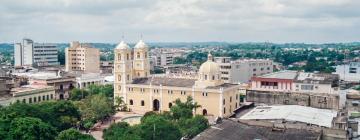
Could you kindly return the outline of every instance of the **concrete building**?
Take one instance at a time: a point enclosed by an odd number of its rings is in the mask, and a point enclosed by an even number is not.
[[[336,66],[336,72],[333,73],[339,75],[341,80],[349,82],[360,82],[360,62],[351,62],[350,64],[340,65]]]
[[[268,59],[241,59],[233,61],[232,62],[231,57],[215,57],[215,62],[219,64],[221,68],[221,76],[223,80],[227,83],[245,83],[250,82],[252,76],[259,76],[265,74],[272,73],[273,71],[274,66],[273,65],[273,61]]]
[[[55,90],[54,88],[50,86],[40,85],[25,85],[27,86],[23,86],[11,89],[10,93],[9,95],[0,97],[0,105],[5,106],[7,106],[11,104],[12,103],[18,102],[27,103],[35,103],[44,101],[53,100],[55,99]]]
[[[128,45],[122,42],[115,48],[115,67],[114,96],[122,96],[127,104],[129,109],[135,112],[142,113],[150,111],[169,111],[176,99],[179,99],[184,102],[190,95],[201,107],[197,109],[194,113],[217,117],[227,117],[233,114],[233,111],[237,109],[239,105],[240,96],[238,90],[241,85],[224,83],[220,76],[220,68],[218,64],[214,62],[212,56],[209,54],[207,61],[201,65],[199,72],[199,79],[170,78],[168,77],[153,77],[147,73],[149,72],[147,53],[148,47],[146,44],[141,41],[135,46],[135,51],[136,53],[138,48],[142,50],[140,54],[135,53],[135,58],[130,57],[131,51]],[[137,74],[136,63],[141,63],[144,69],[140,72],[144,74]],[[133,62],[136,58],[140,58],[140,60]],[[133,63],[136,66],[132,66]]]
[[[34,43],[32,40],[28,39],[23,39],[22,43],[18,43],[14,44],[14,50],[15,66],[50,66],[59,65],[58,58],[58,52],[57,47],[55,44],[43,43]]]
[[[163,48],[161,49],[154,49],[151,54],[151,57],[153,61],[154,65],[154,66],[158,67],[162,67],[170,65],[172,65],[175,58],[178,57],[182,57],[184,53],[184,50],[179,50],[171,48],[166,48],[168,49]]]
[[[246,98],[247,101],[258,103],[273,104],[300,105],[313,107],[317,108],[332,109],[340,109],[340,103],[338,79],[338,75],[332,74],[322,74],[308,73],[292,71],[281,71],[272,73],[252,78],[251,86],[250,90],[247,91]]]
[[[54,87],[55,91],[55,99],[63,100],[64,99],[68,99],[70,91],[75,87],[75,77],[71,76],[58,76],[56,77],[35,77],[30,79],[29,82],[30,84],[43,85],[50,86]]]
[[[81,44],[78,42],[70,42],[70,47],[65,49],[65,69],[67,72],[72,71],[78,71],[86,73],[99,73],[100,71],[100,50],[92,47],[91,48],[89,44]]]
[[[82,89],[87,87],[91,85],[101,85],[105,84],[105,77],[107,77],[98,73],[85,73],[87,74],[82,74],[77,76],[75,81],[76,83],[76,87]]]

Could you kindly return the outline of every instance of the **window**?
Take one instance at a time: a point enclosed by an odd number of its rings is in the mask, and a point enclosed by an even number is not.
[[[21,102],[26,103],[26,99],[22,99],[24,100]]]
[[[118,75],[118,81],[121,81],[121,75]]]
[[[127,76],[127,80],[129,81],[130,80],[130,76],[128,74]]]
[[[41,96],[38,96],[38,100],[40,103],[41,99]]]
[[[225,99],[223,99],[223,105],[225,105]]]
[[[207,80],[207,75],[205,75],[205,80]]]
[[[207,92],[203,92],[202,95],[204,96],[208,96],[208,93]]]
[[[45,95],[43,95],[42,98],[43,102],[45,99]]]
[[[129,54],[127,54],[127,60],[129,60]]]
[[[46,99],[49,100],[49,95],[46,95]]]
[[[53,94],[50,94],[50,98],[53,99]]]
[[[27,99],[30,100],[27,102],[32,103],[32,98]]]
[[[140,56],[140,53],[138,51],[137,53],[137,57],[139,60]]]
[[[312,85],[301,85],[301,90],[313,90],[314,86]]]
[[[130,99],[129,104],[132,105],[133,105],[133,100]]]
[[[172,103],[171,102],[168,104],[169,108],[171,108],[172,107]]]
[[[121,54],[118,54],[118,59],[120,62],[121,58]]]
[[[254,68],[253,71],[256,71],[256,68]]]
[[[212,76],[212,80],[215,80],[215,76]]]
[[[224,115],[226,112],[226,108],[224,106],[223,113]]]
[[[145,104],[143,99],[141,102],[141,106],[144,106]]]
[[[230,98],[230,102],[232,102],[232,95]]]
[[[37,101],[36,97],[33,97],[33,101],[36,102],[37,102]]]

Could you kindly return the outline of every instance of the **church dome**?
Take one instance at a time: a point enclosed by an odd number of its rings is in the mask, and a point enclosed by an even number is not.
[[[199,71],[200,74],[216,74],[220,72],[220,66],[211,59],[213,59],[211,54],[209,52],[208,59],[208,60],[201,65]]]
[[[148,48],[148,45],[146,44],[141,40],[135,45],[134,49],[135,47],[135,49],[139,49],[142,48],[140,49],[144,48]]]
[[[130,49],[130,47],[123,41],[121,41],[116,47],[116,49],[122,49],[120,50]]]

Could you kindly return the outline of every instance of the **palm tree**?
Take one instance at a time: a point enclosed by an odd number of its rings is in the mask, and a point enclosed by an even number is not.
[[[120,110],[124,110],[122,109],[126,108],[126,105],[123,99],[124,98],[120,96],[116,96],[118,97],[115,97],[115,106],[118,110],[120,107]]]

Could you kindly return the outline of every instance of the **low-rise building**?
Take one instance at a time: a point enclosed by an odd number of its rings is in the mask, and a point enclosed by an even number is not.
[[[44,101],[53,100],[55,99],[55,90],[52,86],[38,85],[27,85],[23,86],[14,88],[11,89],[10,93],[5,96],[2,96],[0,99],[0,105],[5,106],[7,106],[11,104],[12,103],[18,102],[27,103],[35,103]]]
[[[349,82],[360,82],[360,62],[352,62],[349,64],[339,65],[334,68],[336,68],[336,72],[333,73],[339,75],[341,80]]]
[[[221,69],[221,78],[227,83],[245,83],[250,82],[251,78],[251,77],[256,76],[264,75],[265,74],[272,73],[274,68],[273,61],[268,59],[244,59],[234,60],[236,61],[231,60],[231,57],[215,57],[215,62],[219,64]]]
[[[274,73],[268,74],[261,76],[252,78],[251,87],[247,92],[246,97],[247,101],[258,103],[272,104],[276,104],[299,105],[308,106],[317,108],[332,109],[340,109],[340,103],[338,79],[338,75],[332,74],[322,74],[308,73],[292,71],[280,71]]]
[[[31,84],[39,84],[43,85],[52,86],[55,88],[55,99],[61,99],[59,100],[67,99],[69,98],[69,94],[72,89],[75,88],[75,77],[71,76],[57,76],[55,77],[35,77],[30,79],[29,82]]]

